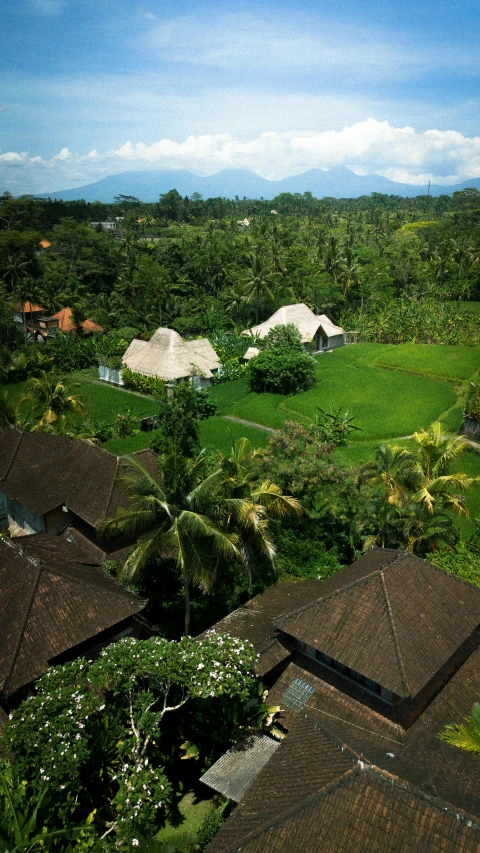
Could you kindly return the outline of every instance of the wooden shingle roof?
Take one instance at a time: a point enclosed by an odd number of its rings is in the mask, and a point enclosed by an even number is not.
[[[146,602],[117,583],[100,568],[92,564],[92,551],[87,549],[83,558],[81,544],[77,541],[70,551],[68,540],[42,535],[22,539],[14,543],[10,540],[0,541],[0,694],[8,695],[43,674],[53,658],[127,619],[144,608]]]
[[[331,740],[319,726],[310,720],[298,717],[291,722],[289,732],[277,751],[257,776],[236,808],[207,849],[208,853],[262,853],[269,850],[278,853],[353,853],[414,853],[473,853],[480,849],[480,824],[472,815],[453,808],[449,803],[428,794],[393,774],[362,760],[343,746]]]
[[[76,515],[96,529],[102,521],[114,516],[120,506],[127,508],[129,499],[122,482],[128,464],[125,457],[118,457],[102,448],[85,441],[72,441],[66,437],[37,433],[29,433],[14,427],[8,427],[0,433],[0,490],[13,500],[17,500],[38,516],[64,504]],[[153,473],[156,457],[152,451],[147,450],[134,454],[134,458]]]
[[[319,598],[285,616],[275,619],[278,628],[402,697],[416,696],[480,624],[480,590],[405,551],[388,563],[352,580],[343,570],[335,576],[335,588],[329,590],[327,581]],[[339,586],[342,579],[348,582]]]

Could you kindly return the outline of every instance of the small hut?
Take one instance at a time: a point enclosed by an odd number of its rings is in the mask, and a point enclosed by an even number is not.
[[[210,386],[213,377],[221,366],[218,356],[207,338],[190,341],[184,341],[176,331],[166,328],[158,328],[149,342],[136,339],[132,340],[122,359],[124,365],[134,372],[148,376],[157,377],[165,381],[174,383],[190,379],[197,390]]]
[[[264,338],[270,330],[280,325],[292,324],[296,326],[306,349],[315,353],[331,350],[345,345],[346,337],[344,329],[336,325],[325,315],[316,315],[307,305],[300,303],[282,307],[263,323],[242,332],[243,335]]]

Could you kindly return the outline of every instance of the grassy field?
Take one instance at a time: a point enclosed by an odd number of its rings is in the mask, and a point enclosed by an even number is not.
[[[265,431],[223,419],[221,415],[230,415],[279,430],[287,419],[308,423],[319,406],[325,409],[341,407],[348,411],[362,431],[354,434],[349,445],[336,451],[338,460],[355,467],[372,459],[379,443],[389,441],[408,446],[408,435],[438,419],[448,431],[457,433],[462,422],[462,403],[459,394],[471,379],[479,379],[480,348],[407,344],[403,345],[357,344],[317,357],[317,378],[315,386],[306,392],[290,397],[280,395],[250,393],[246,378],[215,386],[209,392],[218,405],[219,414],[199,424],[200,443],[210,449],[228,452],[233,441],[245,435],[255,447],[265,447],[269,436]],[[155,414],[157,409],[155,401],[109,385],[96,382],[96,369],[69,374],[67,381],[71,393],[80,396],[90,416],[113,424],[116,414],[129,408],[137,418]],[[127,438],[112,438],[104,447],[121,456],[150,446],[152,434],[140,432]],[[480,476],[480,453],[471,449],[461,458],[462,469],[474,476]],[[474,487],[468,494],[467,502],[472,518],[480,515],[480,487]],[[24,383],[6,386],[12,398],[17,400],[24,390]],[[459,519],[463,537],[468,537],[473,529],[471,521]],[[468,303],[473,311],[478,303]]]
[[[238,438],[245,437],[249,439],[253,447],[264,447],[267,442],[269,434],[263,430],[258,429],[243,425],[235,422],[227,421],[220,417],[213,417],[199,423],[199,436],[201,445],[213,449],[218,449],[225,453],[231,449],[232,441],[236,441]]]
[[[70,374],[66,383],[72,394],[80,397],[89,415],[111,423],[114,421],[116,414],[124,412],[128,407],[137,418],[144,417],[156,414],[158,408],[153,399],[141,396],[105,383],[100,384],[92,380],[89,376],[81,372]]]
[[[174,825],[167,821],[166,826],[158,832],[155,837],[159,842],[168,841],[172,846],[167,848],[173,850],[173,842],[177,835],[181,839],[183,834],[186,833],[193,835],[197,834],[205,817],[211,812],[213,807],[211,798],[203,799],[197,798],[194,792],[188,792],[182,796],[178,803],[179,823]]]
[[[479,348],[430,346],[408,344],[399,346],[374,344],[360,344],[340,349],[317,357],[317,382],[311,390],[289,397],[272,394],[250,394],[245,378],[217,386],[211,392],[218,405],[221,414],[234,414],[238,417],[275,428],[281,428],[285,420],[310,421],[318,408],[341,407],[355,417],[355,422],[363,431],[357,435],[359,440],[391,438],[410,434],[417,429],[428,426],[435,419],[442,418],[447,428],[457,430],[461,423],[461,410],[457,402],[456,385],[472,377],[480,367],[480,352]]]

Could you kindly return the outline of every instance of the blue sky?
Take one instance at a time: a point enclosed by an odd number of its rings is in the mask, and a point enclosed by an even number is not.
[[[376,172],[395,180],[423,184],[429,179],[447,184],[480,176],[479,2],[388,2],[365,0],[242,3],[145,0],[3,0],[0,45],[0,191],[38,192],[77,186],[126,169],[183,168],[206,175],[227,167],[245,167],[272,179],[314,168],[342,165],[364,174]]]

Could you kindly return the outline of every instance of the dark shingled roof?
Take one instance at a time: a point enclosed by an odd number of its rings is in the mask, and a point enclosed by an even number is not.
[[[83,562],[81,544],[78,540],[71,549],[66,539],[41,535],[23,538],[14,544],[11,540],[0,541],[0,694],[8,695],[43,674],[53,658],[131,617],[144,608],[146,602],[117,583],[97,566],[91,563],[92,552],[87,550]]]
[[[207,849],[208,853],[264,853],[269,850],[278,853],[353,853],[411,853],[475,853],[480,849],[480,824],[471,816],[422,791],[390,773],[360,760],[347,749],[337,746],[313,721],[297,718],[291,723],[289,732],[278,750],[256,777],[242,800]]]
[[[334,583],[325,582],[320,598],[274,621],[276,626],[290,635],[338,661],[402,697],[415,696],[425,686],[480,624],[480,590],[461,581],[444,571],[408,553],[400,553],[385,565],[371,566],[367,574],[362,560],[331,578]]]
[[[83,441],[73,441],[61,436],[25,432],[14,427],[8,427],[0,433],[0,488],[11,500],[17,500],[38,516],[64,504],[77,516],[96,529],[105,519],[115,516],[118,507],[128,507],[129,499],[120,479],[127,473],[128,463],[125,457],[117,457],[99,446]],[[156,455],[151,451],[145,450],[134,454],[134,458],[152,474],[156,469]]]
[[[214,790],[236,802],[240,802],[254,779],[281,744],[268,736],[256,732],[247,736],[237,743],[210,767],[200,780]]]
[[[323,581],[304,581],[296,583],[274,585],[216,623],[211,630],[217,633],[225,633],[249,641],[260,656],[256,668],[259,675],[263,675],[291,654],[290,645],[279,639],[279,633],[272,621],[279,616],[318,598],[323,588]]]

